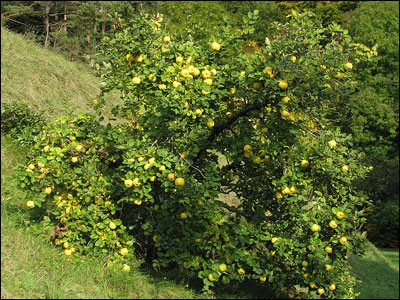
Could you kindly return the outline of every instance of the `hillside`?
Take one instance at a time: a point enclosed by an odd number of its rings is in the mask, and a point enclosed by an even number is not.
[[[1,96],[2,102],[21,101],[35,109],[46,108],[46,117],[50,118],[56,116],[66,114],[71,111],[76,112],[92,111],[89,105],[92,99],[96,97],[100,90],[100,79],[91,74],[87,71],[87,67],[82,64],[70,62],[60,55],[50,50],[46,50],[32,41],[1,27]],[[106,97],[109,103],[119,100],[117,93]]]

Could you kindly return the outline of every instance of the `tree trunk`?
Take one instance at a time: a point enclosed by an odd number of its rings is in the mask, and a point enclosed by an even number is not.
[[[46,34],[44,46],[46,50],[48,47],[49,30],[50,27],[49,18],[50,7],[49,3],[51,2],[47,2],[45,7],[46,19],[45,23],[46,29]]]
[[[106,34],[105,33],[106,21],[104,20],[105,10],[106,10],[104,6],[103,8],[103,12],[102,10],[103,18],[102,27],[101,31],[102,29],[102,35]]]
[[[64,1],[64,23],[63,27],[64,25],[64,30],[67,31],[67,12],[66,14],[67,10],[67,1]]]

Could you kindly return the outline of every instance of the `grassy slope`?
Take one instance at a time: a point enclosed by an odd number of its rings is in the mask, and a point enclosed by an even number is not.
[[[34,236],[26,230],[24,225],[29,219],[29,212],[20,196],[21,191],[12,184],[13,171],[12,167],[24,157],[25,150],[2,136],[1,145],[1,269],[1,298],[182,298],[201,298],[196,291],[185,286],[189,281],[173,272],[169,274],[154,274],[144,267],[139,268],[140,262],[136,261],[131,264],[135,266],[130,274],[104,268],[104,259],[84,259],[75,263],[68,262],[59,249]],[[70,63],[60,56],[49,51],[43,50],[34,43],[1,28],[1,91],[2,101],[20,100],[35,108],[46,108],[50,118],[67,113],[71,107],[76,112],[90,111],[89,100],[96,96],[99,91],[99,79],[87,73],[85,67]],[[357,289],[362,292],[361,297],[383,299],[388,297],[395,298],[398,294],[398,251],[378,251],[372,245],[364,258],[352,257],[354,273],[364,282],[359,283]],[[215,298],[267,298],[269,294],[267,289],[263,289],[258,285],[249,282],[233,287],[228,291],[222,288],[217,290]],[[111,103],[119,100],[114,94],[108,97]]]
[[[70,111],[79,112],[92,111],[88,104],[97,96],[100,91],[100,79],[88,73],[84,65],[70,62],[63,57],[50,51],[45,50],[32,41],[23,38],[21,35],[15,34],[6,29],[1,27],[1,102],[8,102],[16,100],[21,101],[36,109],[46,108],[46,117],[50,118],[55,116],[64,115]],[[107,102],[115,102],[119,100],[117,94],[115,93],[106,97]]]

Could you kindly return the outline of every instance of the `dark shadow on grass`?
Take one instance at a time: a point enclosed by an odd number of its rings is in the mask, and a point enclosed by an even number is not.
[[[220,299],[279,299],[271,288],[266,284],[262,284],[254,280],[246,280],[242,282],[232,282],[227,285],[220,283],[216,283],[212,289],[213,293],[211,298]],[[168,271],[156,271],[149,262],[143,262],[140,267],[140,271],[152,277],[155,285],[159,284],[164,281],[167,280],[179,285],[186,286],[194,291],[200,297],[202,293],[203,282],[197,276],[192,270],[192,272],[183,268],[175,267]],[[205,295],[203,296],[209,298],[209,297]]]

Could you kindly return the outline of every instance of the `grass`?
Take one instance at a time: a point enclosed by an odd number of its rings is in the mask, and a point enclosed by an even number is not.
[[[21,195],[23,191],[14,185],[13,180],[14,174],[13,167],[24,160],[26,149],[6,137],[1,137],[1,298],[156,298],[199,299],[207,297],[200,294],[201,282],[195,277],[191,277],[176,270],[165,273],[155,271],[140,259],[131,262],[132,271],[128,273],[105,266],[106,258],[72,258],[68,261],[61,249],[49,244],[45,238],[27,230],[27,223],[33,221]],[[92,111],[88,104],[99,91],[99,79],[88,73],[85,66],[69,62],[60,56],[44,49],[18,35],[1,28],[1,91],[2,101],[19,100],[37,109],[46,108],[46,117],[51,118],[69,113],[72,108],[74,112]],[[398,297],[399,285],[398,249],[378,249],[370,245],[364,258],[352,256],[351,261],[354,273],[358,277],[357,291],[361,292],[361,298],[371,298],[382,299]],[[223,299],[274,298],[267,286],[262,287],[254,281],[233,284],[228,287],[218,285],[212,298]],[[238,202],[233,195],[225,195],[221,198],[234,206]],[[116,103],[119,99],[115,94],[108,97],[108,102]],[[226,163],[221,156],[221,163]]]
[[[51,118],[61,115],[65,115],[71,112],[93,112],[90,105],[92,100],[97,97],[100,91],[100,79],[87,72],[87,67],[82,64],[74,63],[70,62],[60,55],[44,49],[31,40],[25,39],[20,35],[11,32],[1,26],[1,94],[2,102],[9,102],[17,100],[27,104],[34,109],[39,110],[41,107],[46,109],[46,118]],[[111,93],[105,97],[108,108],[112,104],[120,101],[119,97],[117,93]]]
[[[357,280],[356,292],[360,292],[359,299],[398,299],[399,291],[399,249],[379,249],[370,243],[366,249],[366,253],[364,257],[350,256],[350,264],[351,262],[353,272]]]

